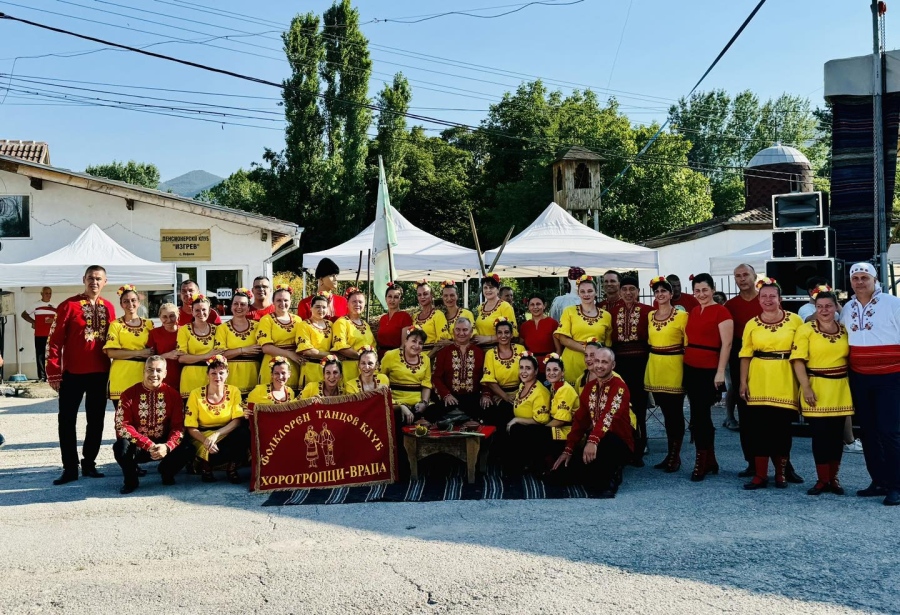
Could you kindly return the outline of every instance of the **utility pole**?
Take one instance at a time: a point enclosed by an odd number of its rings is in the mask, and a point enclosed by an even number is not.
[[[882,98],[884,87],[884,46],[883,35],[885,3],[879,0],[872,0],[871,6],[873,21],[873,149],[875,208],[875,244],[878,261],[879,278],[883,283],[887,282],[888,221],[886,215],[886,196],[884,171],[885,167],[883,133],[883,115]]]

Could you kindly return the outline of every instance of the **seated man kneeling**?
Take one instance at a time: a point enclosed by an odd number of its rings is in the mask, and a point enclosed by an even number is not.
[[[621,478],[622,466],[627,462],[634,450],[634,425],[631,419],[630,394],[626,382],[613,372],[615,365],[615,356],[612,350],[604,347],[597,350],[591,370],[597,378],[588,382],[582,392],[565,448],[553,466],[554,472],[562,466],[573,472],[573,481],[582,483],[585,487],[598,489],[602,498],[614,498]],[[575,451],[587,437],[581,455],[574,455],[573,468],[568,467]]]
[[[187,464],[194,452],[183,441],[183,404],[180,392],[164,383],[167,371],[166,359],[156,355],[146,359],[143,381],[127,389],[121,394],[120,401],[115,413],[115,428],[117,439],[113,447],[114,456],[122,469],[124,480],[120,493],[125,494],[133,492],[138,486],[138,464],[154,460],[160,462],[158,469],[164,485],[174,484],[174,475]]]

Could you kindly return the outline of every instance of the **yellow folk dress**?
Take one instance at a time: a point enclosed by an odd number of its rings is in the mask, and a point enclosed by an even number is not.
[[[349,395],[359,393],[363,391],[362,383],[358,376],[356,379],[345,382],[345,393]],[[389,387],[390,383],[389,378],[385,375],[381,373],[374,374],[376,386],[376,388],[384,386]]]
[[[519,359],[525,350],[524,346],[517,344],[512,344],[513,353],[511,358],[503,359],[499,357],[498,348],[492,348],[485,353],[483,372],[481,380],[481,384],[496,383],[507,393],[513,395],[519,388]]]
[[[430,315],[421,321],[421,310],[417,311],[413,316],[413,324],[422,328],[426,335],[425,348],[430,350],[438,340],[450,340],[452,336],[448,335],[447,322],[444,312],[434,309]]]
[[[565,308],[560,319],[560,324],[554,335],[564,335],[582,344],[595,337],[600,344],[611,346],[612,324],[612,317],[608,311],[598,308],[598,315],[594,317],[585,316],[582,311],[581,305],[574,305]],[[565,380],[574,386],[583,374],[586,368],[584,353],[573,350],[569,348],[563,348],[562,358],[565,368]]]
[[[333,329],[332,351],[336,353],[340,350],[351,348],[358,351],[362,346],[369,345],[376,348],[376,341],[371,328],[363,319],[361,325],[355,324],[347,315],[334,322]],[[343,376],[344,381],[356,379],[359,375],[358,360],[342,358]]]
[[[473,331],[475,327],[475,317],[471,310],[464,308],[458,308],[458,309],[452,320],[445,309],[444,314],[446,322],[446,332],[447,336],[446,339],[453,340],[453,331],[457,320],[461,317],[467,318],[472,323]],[[475,332],[476,336],[478,334],[476,330]]]
[[[538,423],[544,425],[550,421],[550,408],[551,398],[550,393],[544,385],[539,382],[535,382],[528,394],[523,399],[522,394],[524,385],[520,384],[519,389],[514,398],[513,407],[514,416],[518,418],[523,418],[532,419]]]
[[[662,322],[655,319],[656,310],[651,311],[648,316],[648,328],[650,353],[644,379],[645,389],[650,392],[680,394],[684,393],[682,381],[683,373],[684,347],[686,343],[685,329],[689,314],[673,308],[672,315]]]
[[[312,382],[305,385],[301,392],[301,399],[307,399],[315,397],[324,397],[324,381]],[[342,395],[346,394],[343,383],[338,383],[337,395]]]
[[[579,394],[573,386],[566,382],[562,382],[559,387],[551,387],[550,419],[566,422],[570,424],[551,428],[554,440],[566,440],[571,429],[571,424],[573,417],[579,406]]]
[[[740,358],[751,358],[748,379],[749,392],[747,406],[769,406],[799,411],[799,387],[788,359],[792,351],[794,336],[803,323],[797,314],[785,311],[783,319],[777,323],[769,324],[756,317],[748,322],[744,330]],[[787,356],[783,359],[759,356],[760,353],[773,353]]]
[[[332,321],[324,320],[324,329],[319,328],[310,321],[304,321],[298,332],[296,353],[301,354],[305,351],[314,349],[320,352],[327,353],[331,351],[333,340],[333,325]],[[312,359],[304,362],[301,371],[303,386],[310,383],[321,382],[324,376],[319,360]]]
[[[190,323],[179,328],[177,336],[177,349],[183,353],[193,355],[203,355],[212,352],[215,347],[215,337],[217,326],[208,322],[209,333],[202,337],[195,334],[193,328],[195,323]],[[205,362],[194,364],[183,364],[180,383],[180,394],[186,399],[192,391],[207,384],[207,366]]]
[[[146,349],[150,332],[153,328],[153,322],[147,319],[142,319],[141,324],[136,327],[128,326],[122,317],[110,323],[104,349],[115,349],[132,351]],[[108,386],[108,395],[110,400],[118,400],[123,392],[130,387],[142,381],[146,357],[131,359],[113,359],[110,371]]]
[[[273,313],[265,316],[260,320],[257,330],[257,343],[261,346],[272,344],[279,348],[295,351],[298,344],[298,339],[303,323],[302,319],[294,314],[290,314],[290,322],[286,324],[278,321],[277,316]],[[267,384],[271,382],[271,367],[268,360],[272,355],[266,355],[260,367],[259,384]],[[286,383],[289,387],[297,387],[300,380],[300,366],[292,360],[288,360],[290,367],[290,375]]]
[[[422,400],[422,387],[432,389],[431,366],[429,357],[424,353],[420,354],[418,365],[412,365],[407,363],[403,355],[403,349],[397,349],[386,352],[381,362],[381,373],[387,377],[390,385],[392,398],[395,405],[406,405],[411,407]]]
[[[185,428],[197,428],[205,438],[215,431],[227,425],[231,420],[244,417],[240,391],[237,387],[226,384],[223,400],[217,404],[210,404],[207,399],[207,387],[203,386],[193,389],[190,393],[184,419]],[[197,452],[197,456],[206,461],[209,455],[202,442],[190,438]],[[222,441],[231,434],[227,434],[218,440]]]
[[[248,405],[254,406],[259,405],[274,405],[283,403],[287,403],[294,400],[296,396],[293,390],[289,387],[285,386],[286,399],[282,400],[278,400],[273,397],[271,384],[259,384],[254,387],[247,397],[246,401]]]
[[[228,359],[228,374],[227,384],[234,385],[241,391],[242,395],[246,395],[255,388],[259,380],[260,360],[267,360],[261,357],[257,355],[241,355]],[[248,330],[240,332],[236,331],[231,321],[217,325],[215,339],[215,346],[217,351],[231,350],[251,346],[257,344],[257,332],[258,322],[250,319]]]
[[[518,336],[517,322],[513,308],[508,302],[503,301],[499,301],[497,305],[493,310],[487,311],[485,309],[484,304],[479,305],[476,311],[475,319],[474,323],[475,327],[475,331],[474,335],[495,336],[495,320],[502,317],[508,318],[513,327],[513,337]]]
[[[849,347],[848,334],[844,326],[838,323],[839,331],[835,334],[830,334],[820,331],[817,321],[813,320],[800,326],[794,337],[791,361],[800,360],[805,362],[811,387],[816,396],[816,406],[811,408],[800,394],[801,411],[804,417],[816,417],[845,416],[855,414],[848,379],[848,365]]]

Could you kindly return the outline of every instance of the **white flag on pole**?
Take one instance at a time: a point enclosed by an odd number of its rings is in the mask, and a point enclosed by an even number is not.
[[[398,246],[386,178],[381,157],[379,155],[379,181],[376,214],[376,221],[373,238],[372,257],[374,262],[373,289],[375,295],[381,303],[385,310],[387,310],[385,296],[388,282],[392,281],[394,270],[393,256],[392,249]]]

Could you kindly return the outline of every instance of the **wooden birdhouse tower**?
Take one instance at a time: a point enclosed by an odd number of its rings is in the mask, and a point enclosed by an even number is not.
[[[552,165],[554,201],[577,218],[583,218],[589,210],[596,210],[600,205],[600,195],[602,191],[600,184],[600,164],[602,160],[601,156],[583,147],[573,146],[563,150]]]

